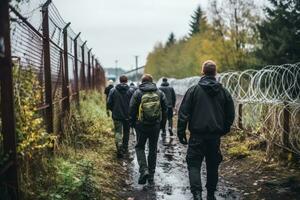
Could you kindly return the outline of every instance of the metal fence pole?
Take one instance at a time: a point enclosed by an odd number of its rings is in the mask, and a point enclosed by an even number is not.
[[[238,108],[238,127],[239,129],[243,129],[243,116],[242,118],[243,112],[243,104],[241,103],[239,103]]]
[[[15,200],[19,199],[19,177],[17,165],[17,155],[16,148],[17,150],[16,137],[14,108],[13,87],[13,78],[12,69],[13,67],[11,57],[10,25],[9,6],[9,0],[2,0],[0,3],[0,41],[2,48],[0,54],[0,58],[1,90],[1,111],[2,115],[1,117],[2,123],[3,145],[4,154],[9,156],[9,160],[7,164],[7,169],[3,169],[5,170],[3,178],[4,183],[7,187],[7,191],[9,196],[8,198]]]
[[[283,144],[287,147],[289,147],[289,141],[290,125],[289,127],[290,121],[290,117],[289,106],[287,102],[284,102],[283,119],[283,130],[282,134]]]
[[[47,132],[52,134],[53,130],[53,112],[52,91],[51,70],[50,50],[49,29],[49,18],[48,7],[51,2],[51,0],[49,0],[43,5],[42,9],[42,13],[43,19],[42,23],[43,31],[43,47],[44,65],[44,69],[45,89],[45,103],[47,104],[46,113],[46,120]]]
[[[87,42],[86,40],[82,45],[81,48],[82,52],[82,56],[81,71],[80,75],[81,85],[81,89],[83,89],[84,90],[86,86],[85,83],[86,79],[85,78],[85,51],[84,49]]]
[[[67,30],[71,23],[68,23],[63,29],[63,34],[64,40],[63,38],[64,46],[64,64],[63,66],[64,72],[63,90],[62,89],[63,96],[62,109],[64,114],[66,113],[64,112],[69,112],[70,108],[70,102],[69,85],[69,76],[68,69],[69,71],[68,64],[68,32]]]
[[[91,53],[92,47],[90,50],[89,48],[88,55],[88,72],[87,76],[88,80],[88,86],[90,90],[92,88],[91,85],[92,87],[91,82]]]
[[[75,68],[74,79],[75,83],[76,101],[77,105],[79,106],[80,101],[79,96],[79,86],[78,69],[78,57],[77,53],[78,55],[77,49],[78,45],[77,44],[77,40],[79,37],[81,33],[78,33],[76,37],[74,39],[74,52]]]
[[[92,89],[95,89],[95,58],[93,54],[92,59]]]

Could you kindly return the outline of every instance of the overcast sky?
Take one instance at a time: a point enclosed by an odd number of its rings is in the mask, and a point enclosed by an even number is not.
[[[156,42],[161,41],[165,42],[169,34],[173,31],[177,37],[181,37],[188,33],[189,27],[190,16],[199,4],[206,8],[208,0],[52,0],[65,20],[72,22],[72,29],[77,32],[82,31],[83,40],[88,40],[89,47],[93,48],[93,52],[97,55],[104,67],[115,67],[115,60],[119,59],[119,66],[127,70],[131,69],[135,64],[134,55],[139,55],[139,65],[145,65],[147,55],[153,48]]]

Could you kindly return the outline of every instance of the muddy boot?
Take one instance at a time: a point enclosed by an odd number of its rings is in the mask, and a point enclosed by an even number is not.
[[[148,179],[149,186],[150,185],[154,185],[154,174],[149,174]]]
[[[140,173],[140,176],[138,180],[138,184],[146,184],[146,182],[148,178],[149,174],[148,171],[143,171],[145,172]]]
[[[193,199],[196,200],[202,200],[202,193],[200,192],[194,192],[193,195]]]

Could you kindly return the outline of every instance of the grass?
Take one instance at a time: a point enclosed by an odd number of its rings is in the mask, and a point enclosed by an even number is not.
[[[22,190],[24,198],[32,200],[39,199],[47,200],[74,199],[82,200],[89,199],[93,200],[110,199],[120,199],[118,192],[122,186],[122,179],[126,174],[121,164],[116,158],[114,137],[112,131],[112,120],[106,116],[106,112],[104,100],[100,93],[94,92],[88,93],[81,93],[80,109],[78,109],[73,104],[69,116],[65,119],[63,136],[59,144],[55,145],[55,150],[54,154],[45,153],[26,161],[22,167],[22,176],[26,175],[26,179],[23,178]]]

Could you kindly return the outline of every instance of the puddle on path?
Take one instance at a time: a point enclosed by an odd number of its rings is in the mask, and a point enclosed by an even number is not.
[[[130,180],[128,182],[129,186],[131,189],[124,194],[125,199],[130,198],[137,200],[192,200],[192,195],[189,189],[189,182],[187,168],[185,160],[186,150],[187,147],[180,144],[177,137],[171,137],[167,135],[166,137],[160,137],[158,144],[157,163],[155,178],[155,186],[143,185],[145,186],[137,184],[139,175],[138,170],[138,165],[134,148],[135,140],[135,136],[131,135],[131,141],[130,154],[131,160],[128,164],[128,168]],[[227,188],[222,178],[219,182],[217,197],[218,200],[223,200],[240,199],[236,188]],[[205,186],[205,162],[202,167],[203,187]],[[205,191],[203,195],[205,198]]]

